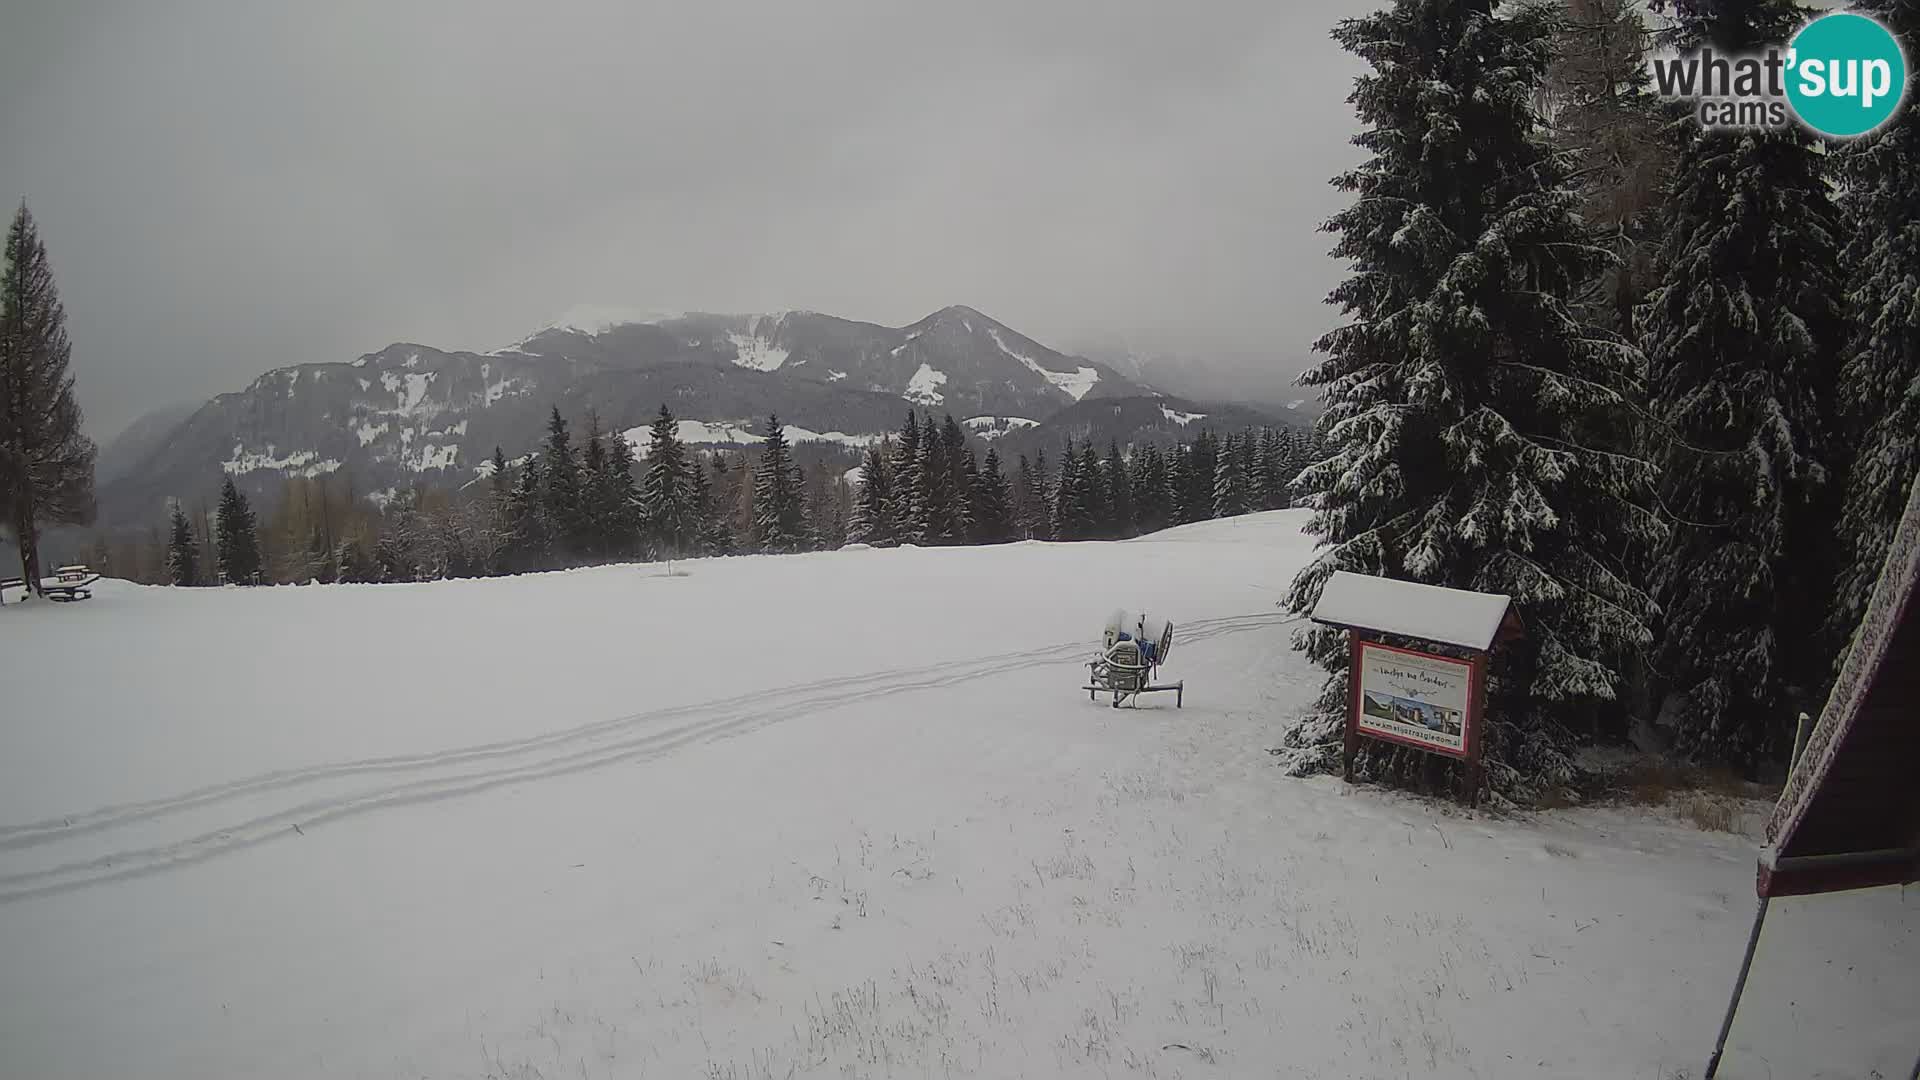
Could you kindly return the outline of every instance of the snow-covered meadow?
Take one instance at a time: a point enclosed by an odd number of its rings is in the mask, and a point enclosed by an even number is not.
[[[1581,810],[1517,818],[1480,817],[1379,790],[1284,778],[1267,752],[1318,686],[1277,603],[1310,549],[1293,511],[1194,525],[1132,542],[752,557],[419,585],[183,590],[104,584],[92,602],[0,613],[0,1077],[667,1077],[908,1076],[1697,1077],[1737,966],[1752,908],[1753,842],[1636,810]],[[1723,1077],[1902,1076],[1920,1049],[1920,897],[1883,890],[1775,903]],[[1075,689],[1102,620],[1117,605],[1167,615],[1180,625],[1167,675],[1187,680],[1186,700],[1113,711]]]

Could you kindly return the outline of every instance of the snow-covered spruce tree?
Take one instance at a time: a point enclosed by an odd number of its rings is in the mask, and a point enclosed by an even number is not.
[[[784,433],[784,428],[775,415],[770,415],[755,475],[753,493],[754,536],[757,547],[764,552],[791,552],[801,550],[808,540],[799,480]]]
[[[926,494],[920,471],[922,434],[916,414],[910,408],[894,447],[892,461],[892,500],[890,506],[893,533],[897,542],[915,544],[924,542],[926,535]]]
[[[543,483],[542,502],[551,535],[552,554],[563,564],[576,561],[584,554],[588,539],[587,519],[584,513],[578,460],[567,425],[556,405],[551,412],[540,474]]]
[[[1015,540],[1044,539],[1047,532],[1045,522],[1047,518],[1044,485],[1033,461],[1022,453],[1017,459],[1012,486],[1013,494],[1014,536]]]
[[[1037,450],[1030,471],[1023,454],[1022,459],[1021,499],[1025,509],[1025,517],[1022,523],[1023,539],[1053,540],[1051,486],[1044,449]]]
[[[497,443],[490,461],[489,481],[492,497],[497,504],[503,504],[511,489],[511,480],[509,476],[509,466],[501,447]]]
[[[607,448],[597,411],[589,407],[585,419],[585,430],[581,441],[579,478],[582,552],[590,559],[598,561],[611,557],[609,547],[616,528],[615,520],[619,513],[616,497],[607,480]]]
[[[1327,578],[1338,569],[1512,596],[1527,625],[1529,638],[1497,652],[1490,684],[1486,747],[1491,786],[1504,797],[1524,799],[1572,778],[1570,726],[1616,699],[1621,657],[1650,641],[1651,603],[1617,570],[1616,554],[1630,537],[1657,535],[1661,525],[1645,504],[1652,475],[1647,463],[1589,448],[1579,434],[1619,419],[1636,358],[1630,346],[1571,318],[1568,299],[1607,255],[1584,235],[1559,159],[1538,134],[1530,100],[1549,58],[1550,12],[1521,6],[1497,17],[1489,0],[1400,0],[1384,11],[1339,23],[1333,37],[1369,64],[1350,98],[1366,128],[1355,140],[1370,158],[1333,182],[1355,200],[1326,225],[1353,274],[1329,296],[1348,319],[1314,345],[1327,358],[1302,379],[1323,389],[1325,456],[1296,479],[1324,551],[1295,578],[1288,605],[1299,615],[1312,611]],[[1298,773],[1337,766],[1347,697],[1345,633],[1316,628],[1296,639],[1331,674],[1313,717],[1288,736],[1288,765]],[[1409,759],[1391,748],[1368,746],[1355,766],[1362,774],[1393,778]]]
[[[1117,538],[1131,537],[1138,533],[1137,511],[1134,503],[1132,478],[1116,440],[1111,440],[1104,470],[1108,488],[1107,502],[1112,523],[1112,535]]]
[[[1186,521],[1199,521],[1208,520],[1215,516],[1214,492],[1217,476],[1220,441],[1210,430],[1203,430],[1194,439],[1189,450],[1186,502]]]
[[[950,413],[946,414],[939,429],[937,442],[947,474],[945,486],[946,494],[943,543],[966,544],[971,533],[970,499],[973,485],[967,471],[968,449],[963,431]]]
[[[1920,109],[1910,100],[1885,127],[1846,146],[1838,156],[1846,194],[1843,203],[1851,234],[1840,263],[1849,272],[1848,295],[1855,323],[1839,379],[1839,406],[1846,447],[1850,447],[1838,533],[1842,547],[1829,633],[1831,642],[1849,642],[1864,612],[1920,465],[1920,225]],[[1900,37],[1910,58],[1920,58],[1920,3],[1913,0],[1868,0],[1853,6],[1861,13],[1876,15]]]
[[[830,550],[844,547],[848,542],[847,536],[852,514],[852,490],[843,475],[826,471],[823,475],[828,520],[821,530],[822,542]]]
[[[803,551],[824,550],[836,546],[831,539],[833,527],[832,517],[833,509],[827,494],[823,471],[818,469],[810,470],[796,464],[795,473],[797,487],[800,492],[802,512],[802,542],[798,549]]]
[[[1249,512],[1248,494],[1250,490],[1249,478],[1246,471],[1247,455],[1243,452],[1244,442],[1249,436],[1245,433],[1238,435],[1230,435],[1222,442],[1217,459],[1213,494],[1214,504],[1213,517],[1221,518],[1238,516]]]
[[[650,545],[656,558],[677,558],[694,551],[700,544],[701,525],[694,501],[693,485],[685,448],[677,434],[678,424],[670,409],[663,403],[649,430],[649,443],[641,499],[642,515]]]
[[[1087,515],[1087,538],[1098,539],[1110,538],[1113,534],[1114,523],[1110,495],[1111,488],[1106,476],[1104,463],[1090,437],[1082,446],[1078,474]]]
[[[1842,335],[1839,216],[1828,190],[1828,157],[1811,135],[1792,125],[1780,131],[1692,131],[1662,210],[1654,287],[1638,315],[1648,367],[1663,503],[1677,523],[1651,563],[1653,596],[1665,613],[1652,663],[1666,690],[1676,748],[1698,759],[1752,765],[1788,753],[1798,709],[1818,713],[1838,645],[1824,633],[1834,558],[1838,485],[1831,480],[1834,381]],[[1676,47],[1709,46],[1725,56],[1785,40],[1809,12],[1778,0],[1682,1],[1673,11]]]
[[[1167,450],[1155,442],[1145,442],[1134,448],[1128,464],[1137,534],[1146,534],[1166,528],[1171,520]]]
[[[1049,527],[1052,539],[1064,541],[1084,539],[1086,512],[1082,497],[1082,486],[1078,478],[1080,461],[1070,437],[1061,453],[1061,463],[1049,495],[1050,508]]]
[[[1137,448],[1128,464],[1128,477],[1131,489],[1130,498],[1137,532],[1143,534],[1153,532],[1165,527],[1167,514],[1165,503],[1166,497],[1165,458],[1156,444],[1148,441]]]
[[[979,533],[980,519],[984,511],[981,501],[982,494],[978,459],[972,447],[963,445],[960,454],[964,485],[960,502],[964,508],[966,527],[964,543],[975,544],[982,542]]]
[[[972,447],[963,445],[960,454],[962,465],[963,497],[959,501],[963,509],[965,524],[965,543],[981,543],[980,528],[980,519],[984,509],[980,502],[982,494],[979,462]]]
[[[608,435],[601,496],[606,506],[604,513],[607,553],[612,558],[629,558],[644,550],[644,538],[642,534],[643,513],[640,493],[635,484],[635,460],[633,447],[624,433],[615,432]]]
[[[716,553],[711,546],[711,530],[713,499],[713,491],[707,463],[701,453],[691,448],[686,448],[686,469],[689,506],[694,525],[694,537],[685,554],[690,557],[711,555]]]
[[[757,551],[755,501],[757,479],[756,462],[747,450],[736,451],[730,460],[724,451],[715,451],[716,462],[724,464],[724,472],[717,469],[715,475],[716,510],[725,523],[733,545],[732,554],[749,553]]]
[[[1013,516],[1013,495],[996,448],[989,447],[977,480],[975,531],[978,542],[986,544],[1006,543],[1016,538]]]
[[[731,555],[736,548],[731,521],[730,509],[732,505],[732,478],[723,454],[715,452],[710,458],[696,451],[691,458],[696,481],[696,500],[702,511],[702,553],[708,555]]]
[[[509,495],[504,515],[505,534],[501,562],[508,572],[515,573],[550,569],[554,565],[553,530],[544,495],[546,488],[538,458],[528,457]]]
[[[1294,481],[1302,470],[1315,461],[1315,439],[1306,433],[1283,429],[1281,434],[1283,490],[1281,507],[1290,507],[1294,505]]]
[[[1255,444],[1255,433],[1251,428],[1241,433],[1237,443],[1236,460],[1236,473],[1241,486],[1241,498],[1249,512],[1261,509],[1261,482],[1259,472],[1259,460]]]
[[[168,583],[177,586],[191,586],[197,584],[197,547],[190,523],[182,505],[176,499],[171,507],[169,537],[167,548],[166,571]]]
[[[1016,541],[1030,539],[1029,522],[1028,486],[1032,479],[1032,463],[1024,454],[1019,454],[1011,464],[1013,471],[1008,479],[1009,501],[1009,538]]]
[[[68,369],[71,347],[65,328],[64,314],[46,250],[24,201],[13,218],[0,259],[0,505],[18,548],[27,590],[40,592],[39,528],[43,525],[87,524],[93,521],[95,444],[82,431],[82,414],[74,394],[74,379]]]
[[[1297,470],[1293,465],[1295,436],[1289,429],[1282,427],[1271,427],[1264,430],[1263,442],[1259,450],[1259,502],[1264,509],[1283,509],[1290,505],[1290,483]]]
[[[1253,508],[1267,510],[1278,508],[1282,490],[1278,436],[1276,429],[1270,426],[1262,426],[1254,437],[1252,450],[1254,467],[1250,485]]]
[[[919,454],[916,471],[915,516],[921,544],[944,545],[956,542],[954,531],[956,516],[953,505],[958,494],[953,482],[954,472],[951,466],[949,448],[938,425],[930,416],[919,438]]]
[[[1169,525],[1180,525],[1196,520],[1191,502],[1192,480],[1192,460],[1191,449],[1188,444],[1176,442],[1169,448],[1166,459],[1168,520]],[[1209,486],[1209,502],[1211,497],[1211,490]]]
[[[877,442],[868,446],[864,454],[860,478],[857,484],[848,532],[848,541],[876,546],[890,546],[894,541],[891,507],[893,502],[891,485],[892,469],[888,459],[887,447]]]
[[[261,560],[254,515],[246,498],[238,489],[232,477],[228,475],[224,480],[216,516],[217,562],[220,580],[233,584],[257,584],[261,569]],[[333,554],[329,551],[329,563]]]

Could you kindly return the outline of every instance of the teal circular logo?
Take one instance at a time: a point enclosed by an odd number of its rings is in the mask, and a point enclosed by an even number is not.
[[[1894,115],[1906,95],[1908,73],[1906,59],[1897,37],[1878,21],[1862,15],[1844,12],[1826,15],[1809,22],[1789,43],[1786,93],[1791,106],[1804,123],[1818,133],[1834,137],[1857,137],[1877,129]]]

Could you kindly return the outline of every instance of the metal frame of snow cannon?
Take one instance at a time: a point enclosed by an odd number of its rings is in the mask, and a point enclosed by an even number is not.
[[[1173,625],[1168,622],[1150,661],[1144,657],[1139,642],[1131,639],[1111,641],[1098,658],[1089,662],[1089,681],[1085,687],[1092,702],[1102,692],[1112,694],[1111,707],[1118,708],[1130,701],[1137,708],[1139,695],[1160,692],[1175,692],[1177,709],[1183,707],[1184,680],[1165,685],[1154,685],[1151,680],[1171,648]]]

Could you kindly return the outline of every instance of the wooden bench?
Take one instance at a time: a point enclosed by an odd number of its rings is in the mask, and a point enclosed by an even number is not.
[[[90,586],[103,576],[93,573],[83,566],[58,567],[54,579],[42,579],[40,592],[48,599],[57,602],[72,602],[90,599],[92,595]],[[0,580],[0,596],[4,595],[5,590],[16,588],[25,589],[25,578],[15,577]]]
[[[52,584],[42,582],[42,592],[48,599],[58,602],[70,602],[90,599],[92,595],[90,586],[99,580],[101,575],[94,574],[78,580],[71,581],[59,578]]]

